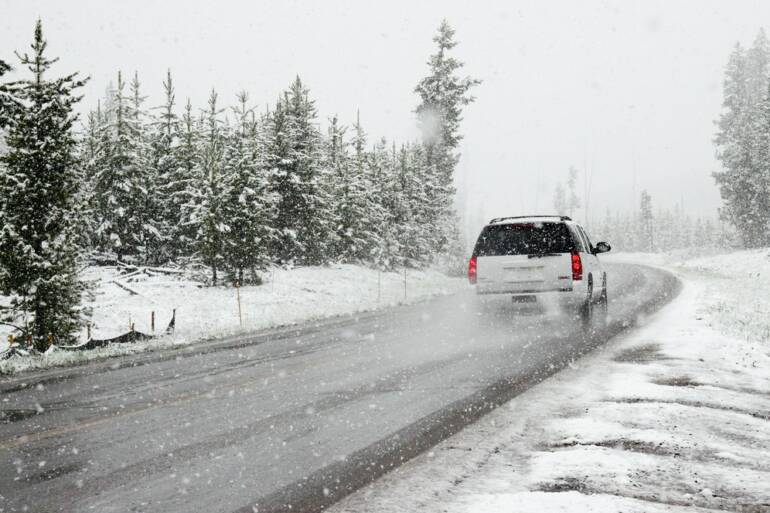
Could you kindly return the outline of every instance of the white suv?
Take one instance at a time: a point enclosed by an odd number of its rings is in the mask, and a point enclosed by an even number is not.
[[[560,306],[578,314],[585,325],[590,326],[593,320],[594,307],[598,306],[605,315],[607,310],[607,275],[596,255],[610,251],[611,247],[605,241],[593,246],[583,228],[566,216],[529,216],[525,217],[509,217],[493,219],[481,232],[469,263],[468,274],[470,283],[475,284],[478,295],[511,295],[514,302],[546,302],[555,300]]]

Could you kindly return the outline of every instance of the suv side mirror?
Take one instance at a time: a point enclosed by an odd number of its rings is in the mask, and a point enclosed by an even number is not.
[[[596,254],[605,253],[611,251],[611,245],[606,242],[598,242],[595,247],[594,249],[594,253]]]

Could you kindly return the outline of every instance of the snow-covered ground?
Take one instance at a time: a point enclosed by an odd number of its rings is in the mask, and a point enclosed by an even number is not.
[[[522,513],[549,512],[700,512],[721,510],[759,513],[770,512],[770,251],[764,249],[682,261],[671,256],[619,255],[613,259],[663,265],[678,274],[685,285],[681,295],[639,329],[621,337],[501,407],[472,426],[333,507],[332,512],[399,512],[414,511]]]
[[[436,270],[413,270],[379,273],[375,270],[353,265],[332,265],[327,267],[278,268],[265,274],[265,284],[258,286],[244,286],[238,291],[232,287],[207,287],[183,277],[152,272],[123,277],[113,267],[93,267],[88,270],[86,278],[95,282],[92,324],[92,336],[97,339],[111,338],[129,331],[131,323],[138,332],[152,334],[151,317],[155,311],[155,333],[163,333],[176,308],[176,328],[173,336],[164,336],[154,340],[129,344],[115,344],[103,349],[75,352],[55,350],[41,357],[14,357],[0,363],[0,373],[50,366],[195,342],[205,338],[218,337],[278,326],[370,310],[424,299],[431,296],[452,293],[467,287],[467,280],[452,278]],[[0,352],[8,347],[7,333],[0,332]],[[240,294],[241,318],[238,311],[238,294]],[[85,342],[85,330],[80,337]]]

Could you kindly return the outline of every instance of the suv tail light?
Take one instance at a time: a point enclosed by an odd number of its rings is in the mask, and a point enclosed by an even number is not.
[[[468,279],[471,284],[475,284],[477,280],[477,258],[475,255],[470,258],[468,269]]]
[[[582,280],[583,272],[583,267],[580,255],[578,251],[574,251],[571,255],[571,261],[572,277],[573,281],[577,281]]]

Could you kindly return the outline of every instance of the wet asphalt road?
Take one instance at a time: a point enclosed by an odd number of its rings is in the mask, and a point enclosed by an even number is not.
[[[552,315],[535,312],[516,313],[506,301],[480,314],[471,296],[457,295],[377,313],[201,344],[185,349],[124,357],[68,369],[57,369],[0,379],[0,512],[217,512],[286,511],[317,511],[450,435],[504,401],[527,389],[669,300],[678,291],[678,282],[669,274],[649,268],[617,264],[608,266],[611,321],[606,329],[587,341],[576,325]]]

